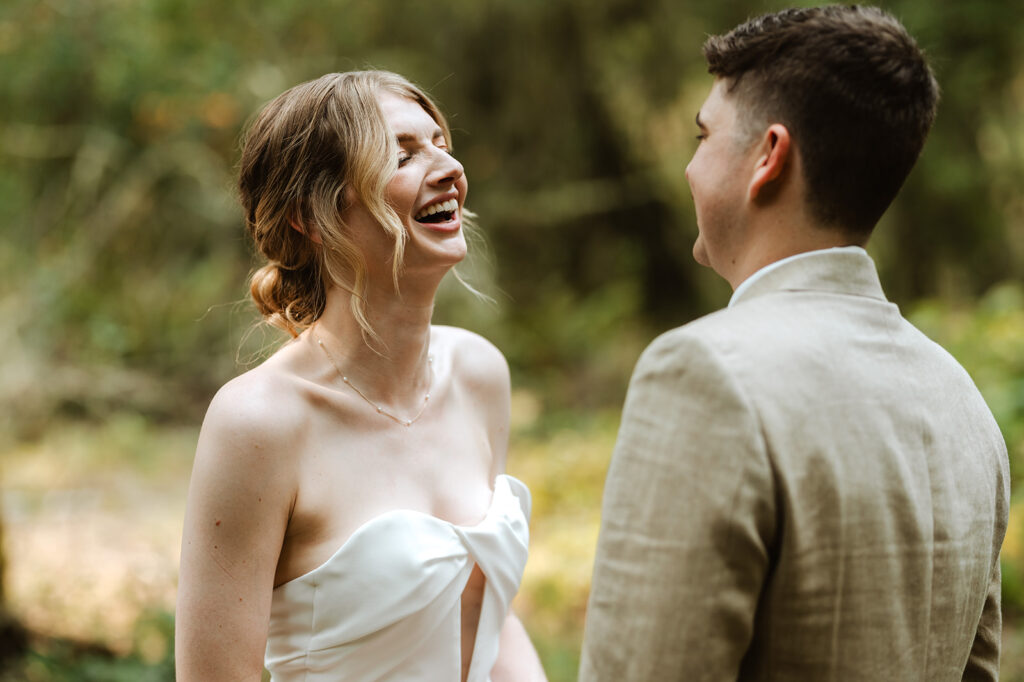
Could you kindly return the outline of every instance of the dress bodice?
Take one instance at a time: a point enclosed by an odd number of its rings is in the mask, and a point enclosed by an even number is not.
[[[461,670],[461,596],[475,564],[479,566],[486,580],[468,682],[486,682],[497,657],[499,635],[511,600],[518,589],[527,558],[530,493],[525,484],[512,477],[499,474],[485,519],[473,526],[460,526],[418,511],[393,510],[365,522],[323,565],[274,589],[265,664],[275,682],[379,681],[458,682]]]

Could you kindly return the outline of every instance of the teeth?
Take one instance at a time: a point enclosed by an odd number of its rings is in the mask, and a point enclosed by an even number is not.
[[[446,201],[433,204],[423,209],[414,216],[415,219],[419,220],[433,214],[441,212],[454,212],[458,207],[458,203],[456,199],[450,199]]]

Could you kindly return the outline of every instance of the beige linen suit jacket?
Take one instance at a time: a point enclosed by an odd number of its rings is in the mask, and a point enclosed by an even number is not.
[[[952,357],[909,324],[883,295],[872,260],[865,252],[820,251],[767,272],[727,308],[660,336],[641,356],[631,382],[606,487],[580,672],[581,681],[687,680],[924,682],[997,679],[1001,624],[999,553],[1007,522],[1010,481],[1005,443],[990,412],[968,375]]]

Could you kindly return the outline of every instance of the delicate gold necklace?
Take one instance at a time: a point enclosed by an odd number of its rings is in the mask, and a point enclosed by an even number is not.
[[[376,412],[404,426],[409,427],[421,417],[425,410],[430,398],[429,390],[432,386],[433,376],[433,356],[428,354],[428,370],[429,374],[428,391],[424,397],[422,406],[414,417],[407,419],[399,417],[373,401],[350,381],[348,377],[344,374],[323,342],[319,335],[314,334],[318,343],[344,383],[351,388],[368,404],[375,408]]]

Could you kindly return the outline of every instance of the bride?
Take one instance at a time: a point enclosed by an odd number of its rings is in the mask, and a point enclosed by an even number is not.
[[[176,661],[178,680],[260,680],[264,664],[276,681],[394,680],[457,681],[544,680],[544,674],[525,630],[509,609],[526,561],[530,494],[522,483],[504,474],[509,423],[509,373],[502,354],[485,339],[464,330],[430,325],[435,295],[443,276],[466,255],[464,204],[468,181],[453,154],[446,119],[423,92],[398,75],[380,70],[328,75],[288,90],[264,108],[246,136],[239,185],[248,230],[267,263],[251,279],[252,297],[268,322],[289,331],[294,338],[260,366],[225,384],[211,403],[199,439],[185,520],[177,610]]]

